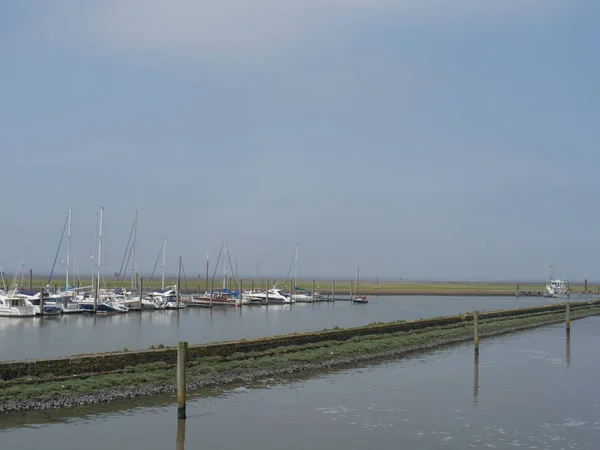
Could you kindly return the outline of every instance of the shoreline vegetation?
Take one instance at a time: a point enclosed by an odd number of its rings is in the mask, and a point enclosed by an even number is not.
[[[395,281],[366,279],[360,281],[359,288],[362,295],[426,295],[489,296],[516,296],[518,287],[521,295],[542,296],[545,289],[545,283],[475,282]],[[188,278],[181,281],[181,290],[183,294],[203,293],[211,288],[211,279],[207,283],[205,278]],[[600,286],[590,283],[576,282],[569,285],[571,294],[593,294],[600,295]],[[282,278],[263,278],[255,280],[254,287],[259,290],[264,289],[268,284],[271,288],[274,281],[279,288],[289,289],[293,281]],[[47,286],[48,279],[34,276],[31,281],[26,276],[20,284],[26,289],[39,290]],[[111,288],[123,287],[128,290],[132,289],[132,283],[130,278],[120,281],[115,278],[104,277],[102,287]],[[315,281],[316,291],[326,296],[331,295],[333,279],[320,279]],[[335,279],[335,291],[338,296],[349,295],[351,287],[350,279]],[[143,289],[149,291],[161,288],[161,281],[160,277],[149,282],[149,278],[144,278]],[[313,285],[313,280],[304,279],[298,280],[297,287],[311,292]],[[91,279],[72,280],[75,287],[82,287],[91,286]],[[64,281],[56,277],[51,283],[52,288],[63,289]],[[246,278],[241,278],[244,290],[251,290],[253,280]],[[170,277],[165,280],[165,286],[177,284],[176,278]],[[220,278],[214,280],[214,290],[219,290],[223,284]],[[232,290],[239,288],[239,282],[231,279],[230,284]],[[356,284],[354,280],[352,290],[356,290]],[[13,278],[7,278],[8,283]]]
[[[466,315],[406,322],[377,323],[350,329],[337,328],[310,333],[301,333],[249,341],[245,340],[190,347],[205,351],[188,353],[187,370],[187,390],[192,391],[208,387],[218,387],[299,373],[310,373],[401,357],[408,354],[473,340],[473,314]],[[62,408],[126,400],[135,397],[175,393],[176,368],[172,360],[166,357],[173,348],[130,353],[135,354],[162,354],[166,360],[133,365],[102,373],[79,373],[72,375],[42,373],[35,376],[6,376],[6,370],[0,385],[0,414],[18,413],[23,411]],[[483,338],[505,334],[565,321],[565,304],[481,313],[479,323],[479,337]],[[570,303],[571,321],[600,314],[600,301]],[[27,365],[43,364],[44,360],[39,361],[9,362],[3,365]],[[82,355],[80,365],[85,358],[100,359],[113,354]],[[68,365],[76,364],[78,358],[65,358],[68,364],[64,366],[66,371],[73,370]],[[129,353],[125,351],[113,353],[122,356]],[[226,350],[219,354],[218,347]]]

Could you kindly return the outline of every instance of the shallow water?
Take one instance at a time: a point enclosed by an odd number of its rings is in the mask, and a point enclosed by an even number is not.
[[[525,297],[467,297],[407,296],[370,297],[370,304],[358,305],[347,302],[285,305],[257,306],[237,308],[229,307],[216,307],[212,309],[193,308],[177,311],[132,312],[124,315],[68,315],[45,318],[0,318],[0,360],[52,357],[91,352],[142,349],[162,344],[167,346],[175,345],[178,340],[200,343],[267,336],[296,332],[322,330],[326,328],[358,326],[380,321],[405,320],[451,315],[473,311],[537,306],[560,300]]]
[[[69,449],[142,448],[149,450],[170,448],[207,449],[257,448],[263,449],[354,449],[377,448],[442,449],[494,448],[501,449],[597,449],[600,435],[600,396],[597,389],[597,375],[600,371],[600,317],[573,321],[570,342],[565,339],[564,325],[555,325],[482,341],[479,362],[476,366],[471,345],[460,345],[389,362],[333,372],[310,378],[296,377],[277,382],[270,380],[252,385],[217,391],[206,391],[188,402],[188,420],[178,428],[174,399],[166,397],[47,413],[0,418],[0,449],[28,449],[41,447]]]

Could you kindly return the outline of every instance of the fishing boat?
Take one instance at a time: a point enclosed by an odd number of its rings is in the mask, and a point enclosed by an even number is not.
[[[569,295],[568,288],[565,282],[556,277],[554,273],[555,267],[555,263],[550,266],[551,271],[549,283],[545,285],[544,297],[551,298],[568,297]]]

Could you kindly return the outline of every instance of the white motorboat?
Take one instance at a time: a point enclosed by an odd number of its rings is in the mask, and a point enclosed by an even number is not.
[[[250,297],[250,302],[253,304],[272,304],[288,304],[295,303],[291,296],[280,289],[274,288],[268,290],[268,296],[267,292],[253,293]]]
[[[35,307],[23,296],[11,294],[0,296],[0,316],[9,317],[34,317],[36,314]]]

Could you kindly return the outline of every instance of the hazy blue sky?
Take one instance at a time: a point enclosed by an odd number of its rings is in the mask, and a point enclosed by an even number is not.
[[[207,250],[216,257],[225,233],[241,274],[252,274],[257,260],[264,274],[286,274],[296,241],[300,246],[300,276],[353,277],[359,263],[362,275],[430,279],[546,279],[550,262],[556,258],[558,274],[567,279],[600,278],[600,183],[596,174],[600,168],[600,2],[593,0],[453,0],[221,0],[157,0],[49,1],[19,0],[0,4],[0,117],[3,209],[0,225],[0,265],[13,273],[26,244],[26,267],[43,274],[50,270],[68,207],[73,207],[73,250],[80,272],[89,273],[96,211],[105,206],[106,272],[113,273],[120,265],[136,207],[139,211],[138,266],[145,273],[151,272],[164,236],[168,238],[168,270],[175,273],[179,254],[189,275],[203,273]]]

